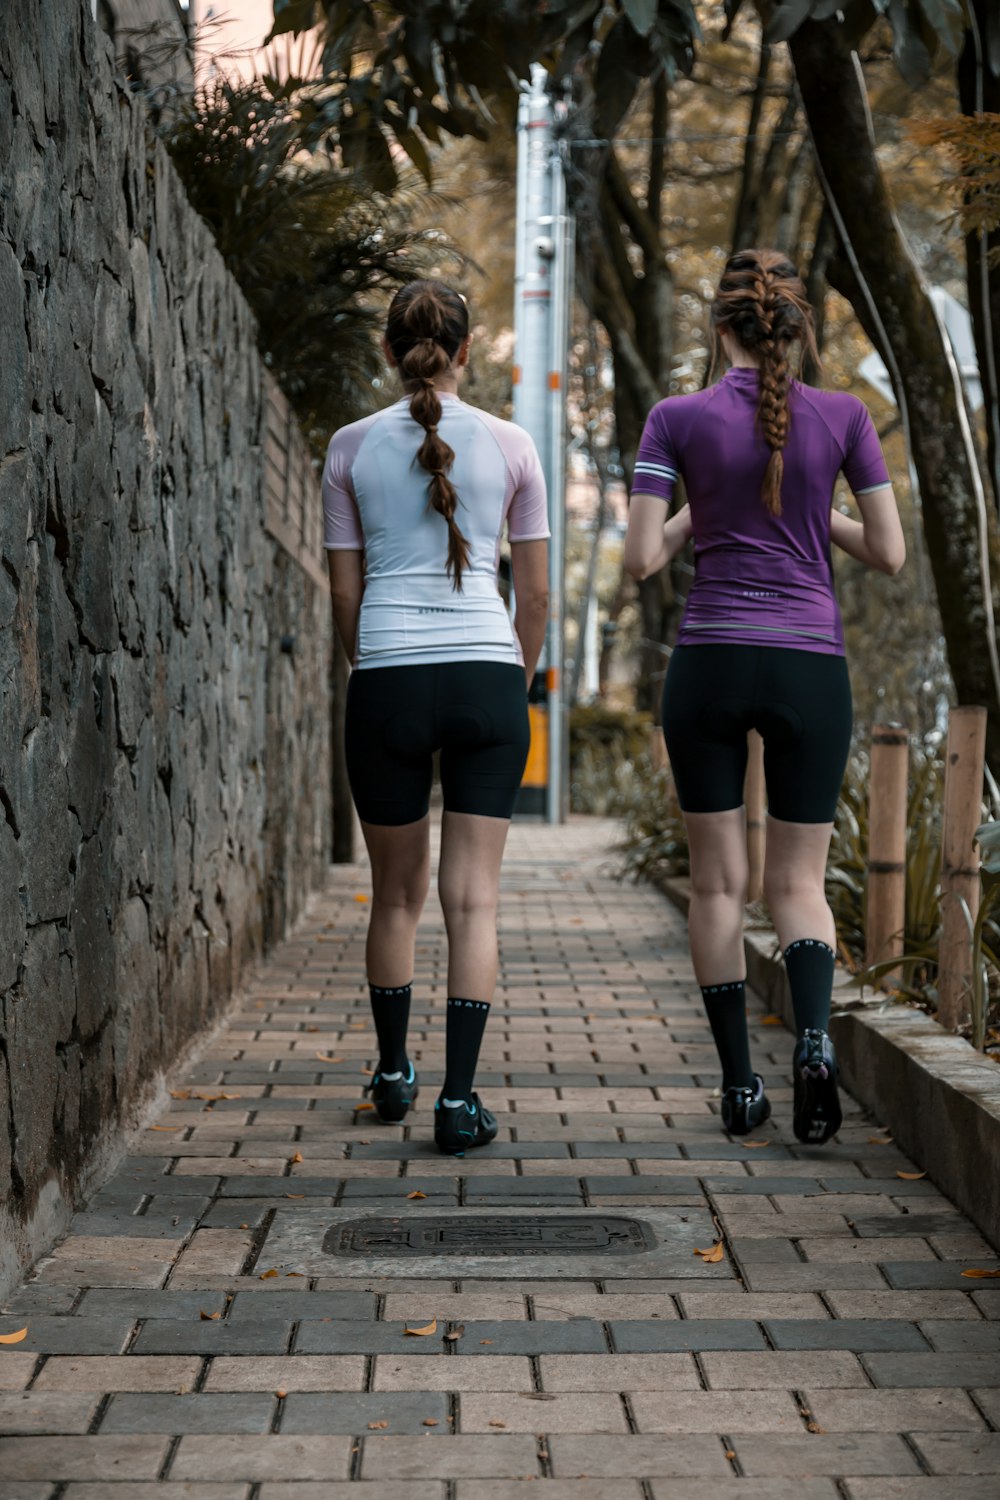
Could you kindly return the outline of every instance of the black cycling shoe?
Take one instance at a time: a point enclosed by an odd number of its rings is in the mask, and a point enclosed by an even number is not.
[[[441,1153],[462,1157],[467,1149],[488,1144],[495,1138],[499,1125],[492,1113],[481,1103],[478,1094],[473,1092],[470,1103],[445,1105],[439,1097],[435,1105],[435,1142]]]
[[[771,1106],[765,1092],[762,1078],[755,1073],[753,1087],[732,1086],[722,1093],[721,1114],[724,1127],[732,1135],[746,1135],[770,1118]]]
[[[412,1063],[408,1061],[406,1070],[388,1077],[377,1071],[363,1092],[370,1093],[376,1110],[381,1120],[386,1123],[401,1123],[419,1094],[418,1077]]]
[[[793,1056],[794,1103],[793,1108],[793,1126],[796,1137],[803,1143],[821,1145],[830,1139],[842,1125],[842,1115],[837,1084],[839,1069],[834,1047],[826,1032],[818,1029],[809,1029],[797,1040]]]

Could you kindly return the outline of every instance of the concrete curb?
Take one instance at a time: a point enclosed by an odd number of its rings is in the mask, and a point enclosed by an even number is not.
[[[991,1244],[1000,1248],[1000,1067],[917,1009],[881,1000],[861,1001],[856,988],[843,980],[835,989],[831,1030],[847,1089],[888,1128],[899,1145],[972,1220]],[[775,933],[753,930],[744,937],[750,987],[793,1029],[793,1014],[784,966],[777,957]],[[685,913],[689,903],[690,882],[681,878],[666,878],[655,882],[665,895]]]

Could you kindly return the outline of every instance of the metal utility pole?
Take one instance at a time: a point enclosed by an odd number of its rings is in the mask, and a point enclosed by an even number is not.
[[[563,680],[564,641],[565,495],[565,395],[573,255],[572,219],[567,212],[562,157],[555,133],[556,105],[547,88],[548,74],[536,63],[519,101],[515,300],[514,420],[531,434],[540,453],[547,484],[551,535],[549,573],[550,615],[543,659],[529,696],[535,707],[544,702],[547,749],[543,806],[533,807],[524,796],[524,811],[543,811],[547,822],[559,823],[565,820],[568,796],[568,741]]]

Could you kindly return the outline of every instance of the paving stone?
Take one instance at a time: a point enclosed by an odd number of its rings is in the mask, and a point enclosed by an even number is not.
[[[137,1291],[114,1288],[93,1288],[84,1292],[77,1311],[79,1315],[89,1317],[108,1317],[116,1315],[133,1319],[171,1319],[198,1320],[202,1311],[208,1314],[225,1312],[226,1295],[218,1290],[145,1290]]]
[[[333,1480],[319,1485],[308,1482],[271,1482],[263,1484],[258,1490],[259,1500],[445,1500],[446,1488],[444,1481],[424,1480],[394,1482],[388,1479],[375,1482]]]
[[[831,1479],[798,1477],[793,1479],[772,1478],[764,1479],[740,1478],[712,1482],[712,1500],[840,1500],[840,1491]],[[653,1500],[705,1500],[704,1490],[682,1483],[654,1479],[648,1487]]]
[[[821,1383],[837,1387],[869,1387],[863,1366],[855,1355],[847,1351],[833,1350],[820,1353],[769,1350],[765,1352],[706,1352],[699,1357],[709,1385],[713,1389],[743,1390],[796,1389],[810,1383],[817,1385]]]
[[[12,1314],[25,1313],[51,1313],[55,1314],[68,1313],[79,1296],[79,1289],[73,1285],[65,1287],[28,1284],[13,1291],[4,1306],[3,1312]]]
[[[813,1419],[828,1432],[949,1431],[984,1431],[985,1422],[965,1392],[943,1388],[900,1391],[884,1390],[857,1392],[806,1387],[802,1389],[804,1404],[811,1409]]]
[[[916,1431],[911,1438],[932,1473],[944,1475],[1000,1475],[1000,1432],[983,1432],[972,1437],[966,1434],[944,1433],[925,1434]]]
[[[880,1387],[963,1387],[1000,1386],[1000,1361],[995,1352],[943,1353],[926,1351],[921,1353],[865,1353],[863,1362],[873,1381]]]
[[[881,1290],[885,1284],[878,1266],[873,1264],[818,1264],[813,1262],[772,1266],[745,1263],[740,1246],[740,1257],[745,1282],[750,1292],[786,1292],[791,1293],[806,1291],[826,1292],[832,1290]]]
[[[566,1478],[581,1474],[591,1477],[618,1478],[664,1476],[683,1476],[728,1477],[732,1472],[719,1442],[715,1437],[696,1435],[677,1436],[636,1434],[625,1437],[599,1436],[585,1442],[571,1436],[555,1435],[548,1442],[554,1477]]]
[[[828,1321],[767,1319],[765,1327],[776,1349],[846,1349],[860,1351],[891,1350],[922,1350],[926,1344],[916,1326],[897,1320],[832,1319]],[[948,1325],[962,1328],[975,1325]]]
[[[543,1355],[539,1361],[543,1389],[548,1392],[641,1391],[660,1392],[699,1389],[701,1384],[696,1366],[690,1353],[676,1353],[579,1355]]]
[[[60,1434],[85,1434],[88,1430],[99,1399],[93,1394],[55,1394],[34,1391],[0,1395],[0,1431],[5,1435],[41,1433]]]
[[[790,1392],[774,1393],[762,1402],[759,1392],[744,1394],[731,1389],[711,1391],[674,1391],[666,1402],[661,1394],[639,1389],[632,1392],[629,1398],[637,1429],[641,1433],[683,1434],[688,1433],[796,1433],[801,1431],[802,1421],[797,1403]]]
[[[947,1353],[964,1352],[975,1353],[1000,1351],[1000,1324],[993,1322],[978,1322],[931,1320],[922,1320],[919,1327],[934,1349]]]
[[[678,1299],[684,1317],[690,1319],[732,1318],[735,1313],[752,1321],[772,1317],[793,1318],[823,1318],[829,1314],[818,1296],[804,1293],[744,1293],[735,1308],[729,1294],[713,1293],[681,1293]]]
[[[286,1352],[291,1338],[292,1324],[290,1320],[272,1320],[262,1317],[255,1321],[232,1327],[225,1322],[198,1322],[184,1323],[171,1320],[151,1320],[142,1327],[130,1351],[139,1354],[162,1354],[195,1353],[206,1355],[239,1354],[278,1354]]]
[[[539,1354],[549,1352],[599,1353],[607,1346],[599,1323],[587,1321],[517,1322],[467,1321],[461,1341],[462,1354]],[[401,1345],[406,1344],[406,1355],[424,1355],[438,1353],[442,1341],[437,1337],[412,1337],[405,1334],[403,1324],[356,1324],[332,1322],[300,1325],[296,1337],[295,1352],[312,1353],[401,1353]]]
[[[0,1391],[11,1392],[23,1390],[31,1380],[39,1361],[35,1353],[19,1353],[7,1347],[0,1362]]]
[[[676,1322],[614,1321],[610,1326],[614,1347],[619,1353],[723,1349],[762,1349],[766,1347],[762,1333],[753,1321],[720,1318],[705,1320],[687,1320]]]
[[[486,1433],[502,1428],[512,1432],[576,1433],[581,1434],[608,1433],[625,1433],[629,1430],[624,1406],[618,1393],[607,1392],[568,1393],[553,1395],[527,1391],[499,1396],[493,1393],[462,1393],[460,1400],[460,1425],[462,1433],[479,1432]]]
[[[113,1487],[103,1483],[72,1482],[65,1488],[63,1500],[245,1500],[249,1487],[244,1483],[217,1484],[212,1482],[158,1482],[126,1481],[114,1483]]]
[[[855,1261],[864,1263],[903,1260],[916,1261],[920,1260],[937,1261],[937,1256],[928,1241],[914,1234],[902,1235],[897,1238],[868,1239],[864,1240],[852,1236],[837,1238],[813,1238],[806,1236],[800,1239],[800,1249],[808,1261],[822,1263]]]
[[[116,1316],[89,1318],[52,1315],[33,1316],[27,1323],[27,1334],[17,1347],[19,1352],[83,1354],[121,1353],[135,1326],[135,1318]],[[6,1334],[17,1331],[25,1325],[23,1319],[5,1317],[0,1320],[0,1333]]]
[[[259,1482],[270,1480],[331,1480],[349,1478],[351,1438],[330,1435],[310,1436],[270,1434],[264,1436],[222,1435],[183,1435],[171,1464],[168,1477],[173,1480],[199,1479],[209,1472],[214,1480],[240,1479]]]
[[[783,1477],[796,1478],[802,1475],[860,1476],[867,1475],[902,1476],[921,1472],[913,1453],[901,1437],[894,1434],[822,1434],[803,1433],[792,1435],[735,1436],[733,1445],[744,1473],[751,1477]],[[962,1442],[968,1443],[969,1438],[963,1434]]]
[[[398,1293],[391,1291],[385,1297],[382,1318],[388,1322],[427,1323],[434,1315],[443,1323],[449,1320],[456,1322],[468,1320],[503,1321],[527,1319],[527,1305],[520,1286],[515,1286],[507,1294],[498,1288],[489,1293],[475,1293],[464,1290],[460,1293],[427,1290]]]
[[[440,1478],[444,1479],[516,1477],[538,1475],[537,1445],[534,1438],[528,1435],[498,1433],[487,1436],[472,1435],[438,1436],[432,1429],[432,1435],[424,1437],[417,1443],[402,1437],[367,1437],[364,1443],[361,1470],[362,1479],[392,1479],[398,1482],[414,1478]]]
[[[47,1481],[35,1483],[12,1482],[10,1483],[0,1480],[0,1500],[48,1500],[55,1492],[54,1487]]]
[[[125,1393],[113,1397],[101,1421],[99,1433],[168,1433],[177,1435],[185,1433],[264,1433],[269,1431],[276,1403],[273,1396],[260,1393],[222,1394],[137,1394]]]
[[[536,1480],[533,1475],[528,1479],[456,1481],[456,1500],[639,1500],[643,1493],[639,1480],[596,1480],[576,1478],[569,1480],[546,1479]]]
[[[163,1465],[169,1445],[168,1438],[139,1435],[121,1436],[46,1436],[37,1437],[0,1437],[0,1474],[17,1475],[20,1480],[46,1479],[52,1481],[77,1479],[100,1480],[155,1479]]]
[[[439,1392],[418,1390],[411,1392],[357,1392],[349,1394],[290,1394],[284,1402],[280,1419],[280,1432],[296,1434],[349,1433],[363,1435],[376,1423],[385,1424],[384,1430],[389,1433],[425,1436],[430,1421],[444,1432],[448,1431],[448,1400]]]
[[[853,1478],[843,1481],[843,1487],[850,1500],[984,1500],[984,1491],[980,1480],[949,1475],[947,1479],[929,1476],[915,1476],[906,1478],[895,1477],[891,1479],[867,1478]]]
[[[228,1229],[198,1229],[179,1256],[171,1277],[172,1287],[196,1286],[213,1276],[231,1276],[239,1273],[253,1245],[252,1238],[248,1232]]]
[[[362,1291],[332,1292],[282,1289],[268,1292],[267,1317],[286,1318],[291,1321],[334,1318],[352,1320],[374,1319],[377,1308],[377,1299],[374,1294]],[[259,1320],[261,1311],[258,1294],[240,1291],[234,1296],[227,1318],[228,1326],[241,1326]]]
[[[532,1372],[529,1360],[526,1356],[496,1355],[488,1361],[464,1355],[445,1355],[440,1351],[443,1357],[433,1360],[379,1354],[375,1361],[373,1388],[377,1391],[424,1390],[466,1392],[486,1391],[496,1393],[530,1390],[532,1386]],[[544,1368],[545,1360],[559,1356],[543,1356],[541,1362]]]
[[[107,1392],[120,1391],[184,1391],[193,1389],[201,1370],[201,1358],[177,1356],[144,1357],[131,1354],[125,1357],[97,1356],[78,1357],[58,1356],[47,1359],[32,1388],[39,1391]],[[11,1356],[7,1355],[0,1366],[1,1370]]]
[[[316,1391],[357,1391],[363,1388],[365,1377],[365,1359],[360,1356],[275,1356],[238,1357],[219,1356],[211,1360],[203,1387],[207,1391]]]

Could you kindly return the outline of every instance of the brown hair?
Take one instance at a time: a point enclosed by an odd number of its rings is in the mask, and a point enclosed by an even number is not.
[[[797,269],[780,251],[747,249],[733,254],[726,263],[713,306],[712,319],[716,333],[727,332],[759,363],[760,385],[757,419],[762,434],[772,451],[761,487],[761,499],[771,515],[782,514],[781,493],[784,449],[791,425],[788,398],[792,374],[789,361],[790,345],[797,340],[819,364],[815,339],[813,314]]]
[[[410,408],[411,414],[427,431],[416,458],[430,475],[429,504],[448,522],[447,570],[452,579],[454,588],[460,590],[463,570],[470,564],[469,544],[454,519],[459,497],[448,475],[456,454],[437,432],[443,409],[433,381],[447,370],[470,332],[467,306],[461,297],[442,282],[419,279],[398,290],[392,301],[387,318],[386,337],[406,388],[414,387]]]

